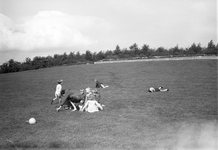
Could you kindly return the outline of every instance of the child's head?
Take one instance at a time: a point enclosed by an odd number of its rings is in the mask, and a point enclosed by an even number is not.
[[[89,87],[88,87],[85,89],[86,93],[90,93],[91,92],[91,88]]]
[[[85,90],[84,89],[80,89],[80,94],[84,94],[85,92]]]
[[[62,89],[61,91],[61,95],[62,97],[65,93],[65,89]]]
[[[58,84],[62,84],[63,82],[63,80],[58,80],[57,82]]]
[[[157,88],[160,89],[160,90],[164,88],[161,86]]]

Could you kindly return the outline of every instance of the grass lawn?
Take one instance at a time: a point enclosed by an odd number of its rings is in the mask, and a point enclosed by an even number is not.
[[[73,149],[80,150],[85,149],[98,150],[124,150],[128,149],[149,150],[191,150],[195,149],[204,150],[216,150],[218,146],[217,141],[218,127],[217,122],[217,60],[203,59],[205,60],[179,60],[139,62],[129,62],[105,64],[96,64],[72,66],[57,67],[0,75],[0,149],[64,149]],[[59,79],[64,79],[63,88],[78,90],[95,86],[94,80],[95,78],[111,87],[104,89],[99,89],[102,99],[101,101],[105,106],[103,111],[90,114],[86,112],[73,112],[69,110],[65,110],[58,112],[55,110],[58,104],[49,105],[54,96],[56,81]],[[156,87],[161,86],[169,88],[169,92],[148,93],[147,91],[150,86]],[[34,125],[30,125],[25,122],[31,117],[35,117],[38,122]]]

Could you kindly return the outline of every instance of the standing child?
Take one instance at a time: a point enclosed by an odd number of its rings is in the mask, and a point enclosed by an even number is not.
[[[51,102],[52,105],[53,101],[56,101],[54,100],[59,99],[59,104],[61,101],[61,97],[62,93],[61,95],[62,87],[63,80],[58,80],[56,87],[55,96],[55,97]]]

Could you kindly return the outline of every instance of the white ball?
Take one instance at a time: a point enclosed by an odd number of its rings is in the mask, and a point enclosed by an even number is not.
[[[36,119],[34,118],[30,118],[29,120],[29,124],[35,124],[36,123]]]

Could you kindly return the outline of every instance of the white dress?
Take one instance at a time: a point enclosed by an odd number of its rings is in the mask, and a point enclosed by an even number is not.
[[[62,87],[62,85],[61,84],[57,84],[55,94],[58,98],[59,97],[61,93]]]
[[[98,111],[99,111],[99,106],[97,105],[99,105],[97,101],[93,100],[88,100],[86,105],[87,105],[85,109],[87,112],[92,113]]]

